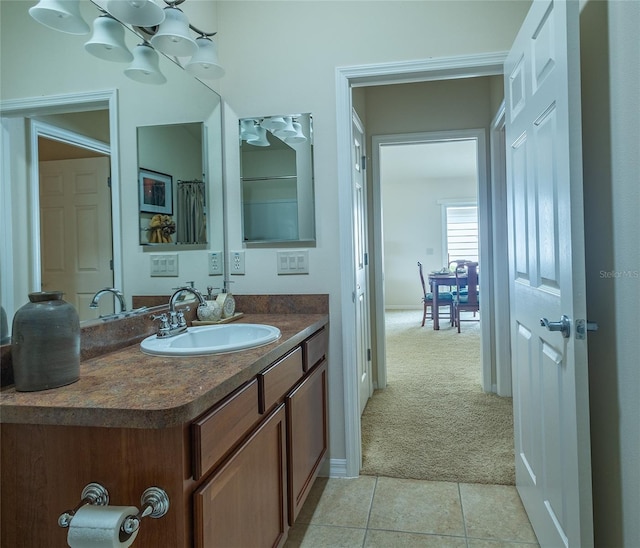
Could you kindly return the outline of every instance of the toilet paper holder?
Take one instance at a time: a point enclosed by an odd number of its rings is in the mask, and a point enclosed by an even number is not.
[[[168,512],[169,506],[169,500],[168,496],[164,490],[158,487],[150,487],[143,492],[140,501],[141,507],[137,514],[128,516],[123,522],[121,528],[121,537],[126,537],[131,535],[140,528],[141,519],[145,517],[159,518],[164,516]],[[90,483],[86,485],[81,494],[81,501],[74,509],[63,512],[58,519],[58,525],[64,528],[68,528],[76,512],[84,505],[89,504],[100,506],[107,506],[109,503],[109,494],[106,488],[98,483]]]

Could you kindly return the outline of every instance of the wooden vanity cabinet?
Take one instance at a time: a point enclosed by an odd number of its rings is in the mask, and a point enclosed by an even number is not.
[[[326,326],[191,422],[165,428],[101,428],[89,426],[61,426],[0,423],[1,489],[0,519],[2,532],[0,546],[6,548],[21,546],[54,548],[66,546],[66,531],[57,525],[58,515],[78,504],[81,491],[87,483],[98,482],[107,487],[114,505],[138,505],[140,495],[149,486],[164,488],[170,499],[170,511],[160,519],[144,519],[134,546],[142,548],[278,547],[282,545],[319,471],[327,450],[327,330]]]
[[[216,546],[233,547],[277,547],[285,543],[288,526],[286,515],[287,503],[285,425],[286,418],[284,405],[280,405],[233,454],[194,494],[195,548],[211,548]]]
[[[289,504],[289,525],[293,524],[319,472],[327,450],[328,420],[327,407],[327,363],[324,359],[302,383],[298,386],[286,397],[288,454]]]
[[[236,547],[277,547],[285,543],[289,526],[293,525],[326,456],[328,435],[327,426],[327,332],[322,329],[286,355],[259,373],[256,379],[238,390],[193,423],[194,478],[206,477],[194,493],[195,548]],[[237,436],[244,429],[238,425],[255,423],[257,408],[264,417],[243,436]],[[237,434],[235,442],[228,434],[230,428]],[[208,439],[209,450],[205,450],[203,442]],[[226,452],[226,456],[220,464],[219,457]],[[258,398],[254,399],[256,383]]]

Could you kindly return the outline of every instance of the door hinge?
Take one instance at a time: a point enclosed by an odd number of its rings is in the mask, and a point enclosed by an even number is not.
[[[371,361],[372,359],[372,355],[371,350],[369,347],[367,350],[367,361]]]
[[[364,253],[363,262],[365,266],[368,266],[369,262],[368,257],[368,252],[366,252]]]
[[[366,157],[364,154],[361,158],[361,166],[362,170],[366,170],[366,166],[367,160],[366,162]]]
[[[110,259],[109,262],[109,266],[111,271],[113,271],[114,267],[113,259]]]
[[[112,185],[111,178],[109,175],[107,178],[107,184],[108,188],[111,188],[111,183]]]

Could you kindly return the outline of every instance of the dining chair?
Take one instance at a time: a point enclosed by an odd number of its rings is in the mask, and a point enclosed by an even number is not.
[[[455,273],[459,269],[464,272],[464,266],[472,261],[465,259],[457,259],[455,260],[449,261],[448,265],[450,272]],[[455,301],[457,293],[466,294],[467,290],[466,285],[462,279],[460,285],[454,280],[454,285],[451,291]]]
[[[428,308],[431,307],[431,319],[433,319],[433,294],[427,291],[423,271],[422,264],[418,262],[419,275],[422,287],[423,295],[422,299],[423,305],[423,317],[421,326],[423,327],[427,318]],[[438,304],[439,308],[446,307],[450,308],[448,317],[453,325],[454,314],[453,303],[453,296],[451,292],[445,292],[443,291],[438,293]]]
[[[471,320],[461,320],[461,311],[470,311],[474,313],[474,319],[479,310],[478,271],[478,263],[471,261],[465,261],[464,264],[458,265],[455,270],[456,282],[456,292],[453,298],[453,309],[454,325],[456,325],[459,334],[461,331],[461,321],[473,321]]]

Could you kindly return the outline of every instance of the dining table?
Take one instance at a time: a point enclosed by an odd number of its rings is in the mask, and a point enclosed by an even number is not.
[[[438,330],[440,329],[439,320],[439,306],[440,306],[438,297],[440,291],[440,287],[447,287],[449,288],[458,286],[457,285],[455,272],[448,272],[438,271],[436,272],[431,272],[428,276],[428,281],[433,298],[432,305],[433,329]],[[466,285],[467,277],[466,273],[458,273],[458,279],[461,285]]]

